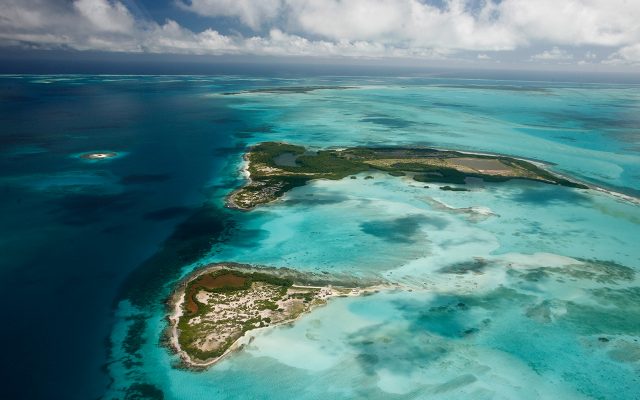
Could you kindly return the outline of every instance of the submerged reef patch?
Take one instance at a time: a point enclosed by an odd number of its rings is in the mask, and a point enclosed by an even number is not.
[[[411,215],[388,220],[373,220],[360,223],[360,228],[362,232],[385,240],[389,242],[402,243],[413,243],[417,241],[421,228],[426,227],[438,230],[445,229],[449,223],[446,219],[436,216]]]

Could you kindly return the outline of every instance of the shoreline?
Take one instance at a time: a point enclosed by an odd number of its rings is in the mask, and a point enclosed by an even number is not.
[[[436,147],[415,147],[418,148],[426,148],[444,152],[456,152],[462,154],[489,157],[504,157],[529,163],[537,167],[551,175],[565,180],[572,183],[585,186],[587,190],[603,193],[612,197],[618,200],[628,202],[635,205],[640,205],[640,198],[584,181],[569,175],[552,170],[550,167],[556,164],[540,160],[497,153],[468,151],[464,150],[455,150]],[[228,208],[243,211],[250,211],[256,207],[245,207],[241,206],[234,200],[235,196],[245,188],[254,182],[251,177],[249,155],[251,148],[257,145],[252,145],[243,154],[242,160],[239,171],[245,180],[241,186],[235,189],[225,197],[225,206]],[[260,204],[261,205],[272,203],[282,198],[282,195],[270,201]],[[544,183],[555,184],[551,181],[536,179],[531,180]],[[348,149],[348,147],[330,147],[331,150],[341,150]],[[309,180],[322,179],[327,178],[317,177]],[[288,144],[284,142],[278,142],[276,143]],[[521,178],[512,178],[515,179],[523,179]],[[384,170],[379,171],[384,172]]]
[[[243,264],[219,262],[194,271],[177,283],[176,288],[169,297],[166,302],[169,311],[165,318],[169,321],[169,325],[165,331],[166,337],[165,345],[179,356],[183,367],[197,371],[205,369],[217,363],[232,353],[240,350],[255,338],[255,333],[262,330],[293,323],[312,312],[317,308],[325,305],[332,299],[340,297],[356,297],[381,292],[381,291],[398,289],[397,285],[377,283],[365,286],[356,286],[352,287],[332,285],[340,280],[328,280],[326,285],[319,286],[294,283],[291,288],[317,289],[325,290],[326,295],[321,303],[311,304],[308,309],[302,312],[294,318],[263,327],[259,327],[246,331],[227,348],[223,354],[210,360],[202,361],[194,361],[186,351],[182,349],[179,340],[178,323],[183,314],[183,305],[185,301],[186,290],[189,283],[200,276],[217,270],[228,269],[248,272],[249,271],[270,272],[275,275],[280,274],[294,273],[300,276],[306,275],[303,271],[285,270],[272,267],[262,268],[256,266]]]
[[[544,170],[547,172],[567,180],[587,186],[591,190],[592,190],[609,195],[618,199],[632,203],[636,205],[640,205],[640,198],[596,185],[586,181],[577,179],[572,176],[552,170],[549,166],[558,165],[549,162],[514,156],[495,153],[487,153],[455,150],[454,150],[452,150],[460,153],[474,155],[507,157],[531,163]],[[451,150],[436,148],[436,149],[444,151],[453,151]]]
[[[225,197],[225,207],[232,209],[244,211],[249,211],[249,208],[244,208],[238,205],[233,199],[236,194],[242,190],[246,185],[249,185],[253,182],[250,175],[249,167],[248,150],[243,153],[242,159],[239,170],[244,179],[243,185],[235,189]]]

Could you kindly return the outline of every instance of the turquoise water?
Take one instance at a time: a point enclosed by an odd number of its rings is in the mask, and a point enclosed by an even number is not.
[[[587,398],[632,399],[640,397],[640,252],[636,244],[640,229],[639,205],[604,193],[520,181],[475,185],[470,192],[451,192],[377,172],[372,179],[317,181],[288,193],[282,200],[233,217],[238,222],[230,239],[184,270],[184,274],[205,263],[228,260],[366,277],[382,277],[402,289],[360,298],[337,299],[292,325],[260,331],[246,348],[201,373],[171,368],[176,359],[154,341],[165,327],[161,312],[152,313],[139,356],[142,366],[129,369],[113,364],[114,397],[133,379],[159,388],[166,398],[214,399],[251,398],[364,398],[583,399]],[[354,89],[314,91],[302,94],[245,93],[230,97],[228,106],[246,116],[253,126],[238,135],[250,144],[270,139],[321,147],[330,146],[417,144],[464,150],[501,153],[547,162],[553,170],[632,196],[640,189],[640,95],[637,87],[510,82],[446,81],[416,79],[348,80],[337,81]],[[240,184],[240,156],[226,169]],[[270,82],[274,85],[308,85],[308,81]],[[114,333],[115,350],[126,332]],[[139,312],[123,307],[123,316]]]
[[[101,300],[113,299],[115,314],[100,318],[116,321],[104,334],[110,336],[106,371],[111,380],[104,398],[225,399],[318,399],[322,398],[413,399],[635,399],[640,398],[640,212],[638,203],[604,193],[520,181],[474,184],[469,192],[448,192],[404,178],[374,172],[370,178],[316,181],[287,193],[281,200],[246,213],[222,208],[225,195],[242,183],[241,156],[245,146],[267,140],[287,141],[314,147],[366,145],[416,145],[500,153],[546,162],[555,171],[632,197],[640,194],[640,87],[632,85],[580,84],[461,79],[320,77],[293,79],[226,77],[81,77],[61,82],[55,77],[34,77],[24,86],[35,93],[55,84],[57,96],[66,96],[75,84],[91,99],[127,100],[128,110],[138,110],[124,125],[135,125],[135,146],[88,138],[61,151],[58,142],[21,142],[5,148],[5,160],[23,159],[25,168],[2,177],[5,187],[28,193],[35,199],[76,198],[78,189],[109,198],[135,189],[139,204],[155,199],[158,204],[139,211],[136,228],[128,236],[106,240],[105,248],[122,255],[131,251],[117,246],[145,238],[148,261],[112,259],[112,265],[121,265]],[[295,323],[257,332],[248,346],[205,371],[194,372],[176,368],[177,360],[159,342],[166,327],[164,302],[174,282],[196,268],[215,261],[234,261],[383,279],[399,288],[370,296],[335,299]],[[118,225],[126,225],[139,210],[121,206],[87,214],[99,231],[126,209]],[[284,93],[244,92],[251,88],[342,84],[350,89]],[[102,163],[87,163],[73,157],[80,152],[110,150],[122,152],[122,157]],[[51,171],[26,164],[33,157],[62,160],[70,165]],[[25,217],[24,206],[14,205],[13,229]],[[154,226],[166,234],[142,235]],[[156,161],[153,148],[164,150]],[[183,156],[172,161],[171,149]],[[75,358],[72,365],[90,365]]]
[[[316,146],[362,144],[422,144],[440,147],[492,152],[543,160],[557,164],[556,170],[636,194],[640,163],[638,156],[638,127],[640,123],[640,104],[636,86],[620,87],[601,85],[566,86],[513,82],[460,81],[451,83],[407,79],[388,82],[366,82],[356,89],[318,91],[305,95],[275,96],[271,94],[247,95],[235,106],[250,115],[253,120],[271,128],[268,138],[312,144]]]

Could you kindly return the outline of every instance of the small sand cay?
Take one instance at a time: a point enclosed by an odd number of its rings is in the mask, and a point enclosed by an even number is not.
[[[100,160],[113,158],[118,156],[118,153],[109,151],[110,152],[94,152],[84,153],[80,155],[79,154],[79,158],[87,160]]]
[[[355,296],[383,289],[383,285],[355,286],[353,280],[338,281],[334,278],[285,269],[261,268],[236,263],[217,263],[186,278],[179,286],[169,301],[170,313],[169,317],[168,344],[179,354],[184,365],[193,369],[202,369],[214,364],[232,351],[240,349],[246,340],[246,333],[253,330],[291,322],[316,307],[326,304],[328,299],[339,296]]]

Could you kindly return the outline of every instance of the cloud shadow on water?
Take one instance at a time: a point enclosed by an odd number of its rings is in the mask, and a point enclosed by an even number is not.
[[[538,205],[545,205],[562,203],[575,204],[587,204],[591,201],[587,195],[581,193],[576,189],[554,186],[541,187],[523,186],[520,192],[512,196],[512,200],[517,202]]]
[[[176,218],[184,216],[188,214],[192,210],[187,207],[177,206],[169,207],[145,213],[143,217],[146,220],[158,221],[162,221]]]
[[[444,229],[449,224],[444,218],[436,217],[430,217],[422,215],[411,215],[388,220],[375,220],[361,223],[360,228],[362,232],[385,240],[394,243],[413,243],[417,241],[417,237],[420,231],[423,226],[428,226],[438,230]]]
[[[106,219],[115,214],[119,214],[129,211],[139,199],[137,195],[133,193],[127,193],[100,195],[84,194],[71,194],[63,197],[52,202],[55,207],[52,213],[62,224],[82,226],[99,222]]]
[[[360,122],[368,123],[372,123],[378,125],[384,126],[390,128],[397,129],[406,128],[415,124],[411,121],[400,118],[388,116],[380,114],[374,114],[361,119]]]

